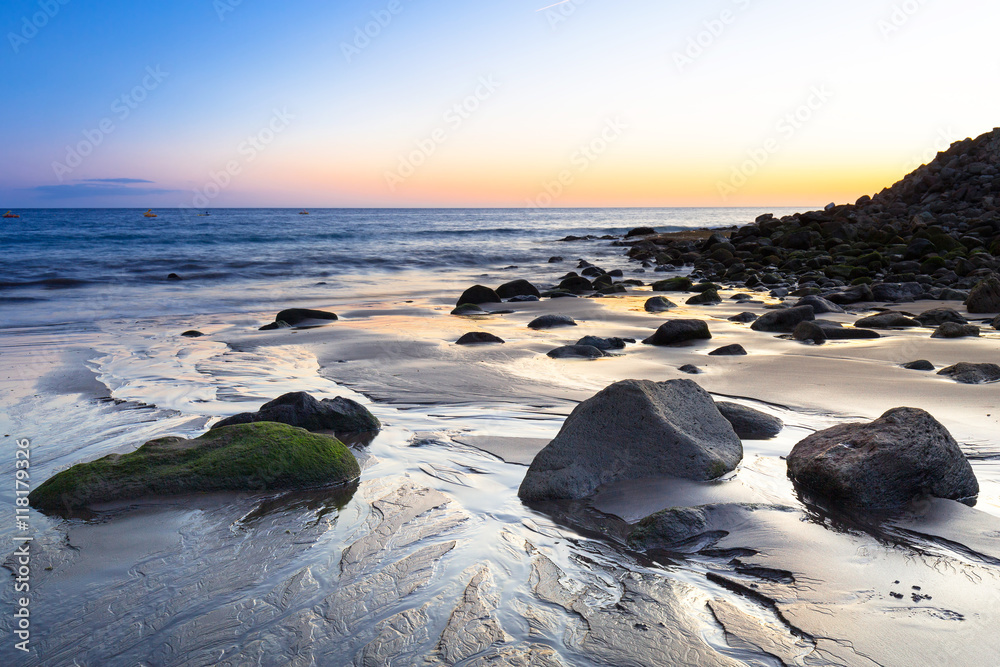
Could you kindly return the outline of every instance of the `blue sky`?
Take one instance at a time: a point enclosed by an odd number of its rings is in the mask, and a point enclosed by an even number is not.
[[[994,46],[1000,8],[985,2],[726,0],[712,2],[575,0],[544,10],[546,0],[489,2],[386,0],[349,3],[205,0],[160,3],[6,0],[0,10],[0,74],[7,103],[0,107],[0,206],[508,206],[821,204],[877,191],[955,140],[1000,126],[999,58]]]

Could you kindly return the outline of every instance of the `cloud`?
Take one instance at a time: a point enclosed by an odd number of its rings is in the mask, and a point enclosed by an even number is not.
[[[141,183],[152,183],[148,181],[143,181],[136,179],[110,179],[106,180],[88,179],[95,182],[87,182],[76,184],[50,185],[40,185],[30,189],[31,191],[49,198],[60,199],[82,198],[104,196],[117,197],[162,195],[180,192],[179,190],[159,188],[137,187],[131,187],[126,184],[120,184],[122,180]]]
[[[106,179],[83,179],[82,182],[89,183],[105,183],[122,184],[126,185],[129,184],[146,183],[150,184],[155,182],[149,180],[129,178],[108,178]]]

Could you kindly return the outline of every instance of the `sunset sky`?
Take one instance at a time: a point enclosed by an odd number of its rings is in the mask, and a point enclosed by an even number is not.
[[[994,43],[1000,7],[972,0],[802,2],[798,0],[717,0],[713,2],[574,0],[546,8],[551,1],[511,0],[478,2],[393,0],[355,2],[252,0],[180,0],[168,3],[64,0],[5,0],[1,9],[0,79],[5,100],[0,109],[0,206],[168,207],[661,206],[819,205],[856,199],[890,184],[955,140],[981,134],[1000,124],[1000,60]]]

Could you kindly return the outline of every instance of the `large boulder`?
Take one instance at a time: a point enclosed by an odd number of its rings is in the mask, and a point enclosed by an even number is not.
[[[695,340],[712,339],[707,323],[701,320],[683,319],[669,320],[660,326],[653,335],[643,340],[643,343],[659,346],[673,345]]]
[[[960,362],[960,363],[947,367],[936,374],[948,377],[960,383],[967,384],[978,384],[994,382],[1000,380],[1000,365],[992,363],[980,363]]]
[[[981,281],[974,287],[965,303],[969,313],[995,313],[1000,312],[1000,279],[995,274]]]
[[[815,316],[812,306],[805,305],[784,309],[769,311],[757,319],[751,326],[752,330],[764,332],[791,333],[800,322],[814,320]]]
[[[666,298],[657,296],[657,297],[648,298],[644,305],[645,310],[652,313],[665,312],[678,306]]]
[[[949,338],[980,337],[980,330],[978,326],[973,324],[959,324],[952,322],[945,322],[934,331],[931,336],[933,338]]]
[[[509,299],[520,296],[529,296],[540,297],[540,293],[538,289],[527,280],[520,279],[503,284],[497,288],[496,294],[503,299]]]
[[[930,496],[971,502],[979,491],[979,486],[970,464],[949,432],[927,412],[912,408],[894,408],[871,423],[842,424],[813,434],[798,443],[787,457],[788,475],[801,488],[839,504],[864,508],[885,508],[898,507],[920,497]]]
[[[260,422],[277,422],[313,431],[331,431],[338,434],[347,434],[377,431],[381,429],[381,423],[367,408],[353,400],[341,397],[317,400],[306,392],[294,392],[285,394],[265,404],[256,412],[247,412],[238,414],[219,421],[210,428],[215,429],[232,425]]]
[[[783,421],[756,409],[730,402],[717,402],[716,404],[722,416],[730,422],[738,436],[742,439],[762,440],[772,438],[779,434],[784,426]]]
[[[708,393],[691,380],[673,380],[659,383],[645,380],[626,380],[611,385],[578,406],[567,419],[556,438],[535,457],[519,489],[519,497],[529,501],[582,498],[593,494],[602,484],[655,476],[669,476],[695,480],[715,479],[733,470],[742,458],[742,444],[728,421],[724,418]]]
[[[967,319],[954,309],[950,308],[935,308],[922,313],[915,318],[922,325],[926,327],[935,327],[945,323],[950,322],[963,325],[968,323]]]
[[[502,301],[497,292],[490,288],[480,285],[476,285],[466,290],[456,302],[456,306],[467,304],[477,305],[487,303],[498,303]]]
[[[32,506],[45,511],[68,511],[96,503],[135,499],[152,496],[225,491],[275,491],[344,483],[359,478],[360,469],[355,457],[345,445],[333,437],[311,433],[306,430],[272,422],[263,422],[218,428],[192,440],[175,437],[160,438],[146,443],[133,452],[124,455],[112,454],[91,462],[78,464],[55,475],[31,492],[29,499]]]

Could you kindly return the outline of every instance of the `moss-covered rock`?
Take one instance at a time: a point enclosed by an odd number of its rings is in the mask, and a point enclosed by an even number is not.
[[[71,510],[95,503],[134,499],[148,496],[220,491],[266,491],[296,489],[348,482],[360,476],[360,468],[354,456],[346,446],[335,438],[272,422],[260,422],[218,428],[192,440],[175,437],[160,438],[146,443],[133,452],[124,455],[112,454],[91,462],[78,464],[51,477],[29,495],[30,505],[41,510]]]

